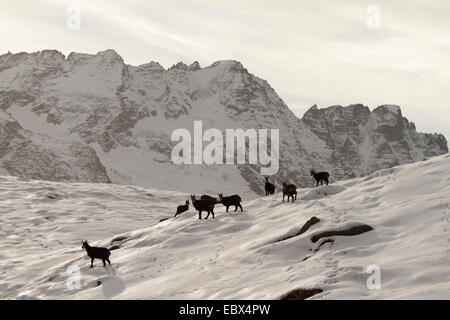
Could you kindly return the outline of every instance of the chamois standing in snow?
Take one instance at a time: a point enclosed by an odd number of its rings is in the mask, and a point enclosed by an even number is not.
[[[265,188],[266,196],[272,194],[274,194],[275,190],[275,185],[269,182],[269,178],[267,175],[265,178]]]
[[[215,204],[217,204],[221,203],[220,200],[217,200],[219,199],[208,195],[203,195],[199,198],[202,200],[209,200],[214,201]]]
[[[235,213],[239,207],[241,210],[242,213],[243,209],[240,203],[242,201],[239,195],[235,195],[224,197],[223,198],[223,193],[219,193],[219,198],[221,202],[226,208],[226,212],[228,212],[229,207],[233,205],[234,207],[235,205]]]
[[[93,268],[93,263],[95,258],[100,259],[103,261],[103,265],[105,268],[106,264],[105,261],[107,261],[111,266],[111,263],[108,257],[112,254],[111,253],[108,249],[99,247],[92,247],[89,245],[87,240],[85,241],[81,240],[82,244],[82,249],[85,249],[88,255],[91,259],[91,264],[90,268]]]
[[[189,208],[189,202],[187,199],[185,205],[181,205],[177,207],[177,211],[175,215],[175,217],[179,214],[180,214],[188,210]]]
[[[329,173],[327,172],[320,172],[316,173],[314,169],[312,169],[310,170],[311,176],[313,176],[316,181],[316,188],[319,184],[319,182],[320,182],[322,186],[324,181],[325,182],[327,186],[329,182]]]
[[[198,200],[196,200],[195,195],[191,195],[192,203],[195,209],[199,211],[199,219],[202,219],[202,211],[207,211],[208,213],[205,219],[209,219],[208,218],[210,214],[211,213],[214,220],[214,213],[213,208],[214,210],[215,201],[202,199]]]
[[[289,198],[291,197],[292,198],[292,202],[294,202],[294,194],[295,196],[295,201],[297,196],[296,186],[292,184],[288,184],[284,181],[282,182],[283,186],[283,203],[284,201],[285,196],[287,196],[287,202],[289,202]]]

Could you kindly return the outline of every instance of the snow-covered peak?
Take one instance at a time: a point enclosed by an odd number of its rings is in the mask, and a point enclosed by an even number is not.
[[[114,60],[123,62],[123,60],[121,56],[114,50],[110,49],[106,49],[108,50],[101,51],[96,54],[98,56],[100,56],[105,59]]]
[[[378,112],[382,113],[385,112],[389,112],[395,114],[399,116],[402,116],[400,107],[397,105],[391,105],[385,104],[387,105],[382,105],[374,109],[373,112],[378,113]]]
[[[165,70],[163,66],[162,66],[157,62],[151,61],[151,62],[137,66],[136,69],[141,70],[156,71],[160,72],[164,72]]]
[[[194,62],[187,67],[187,70],[192,71],[197,71],[201,69],[200,64],[196,61]]]
[[[222,70],[237,71],[241,71],[245,70],[241,62],[234,60],[219,60],[221,61],[217,61],[210,65],[208,68],[217,68]]]
[[[188,66],[184,63],[180,61],[181,62],[179,62],[168,69],[169,70],[177,69],[180,70],[187,70]]]

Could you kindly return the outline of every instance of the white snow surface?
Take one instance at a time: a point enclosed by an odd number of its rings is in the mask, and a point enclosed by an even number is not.
[[[189,198],[187,194],[133,186],[105,184],[61,183],[25,179],[7,176],[0,177],[0,231],[3,237],[0,252],[0,298],[5,299],[276,299],[295,288],[320,288],[324,291],[310,299],[450,299],[449,251],[450,185],[450,154],[428,160],[378,171],[366,177],[347,180],[316,188],[299,189],[296,203],[283,203],[281,194],[243,201],[244,212],[226,212],[222,204],[215,207],[215,219],[200,220],[193,208],[176,218],[172,218],[177,206]],[[98,259],[93,269],[89,268],[90,260],[81,248],[81,239],[89,239],[91,245],[110,247],[114,244],[122,246],[111,253],[112,266],[103,267]],[[356,236],[332,236],[333,242],[324,243],[317,252],[322,240],[312,243],[311,236],[321,231],[344,228],[361,222],[375,229]],[[366,282],[370,274],[366,270],[372,264],[381,268],[381,289],[368,289]],[[67,268],[77,264],[81,273],[80,289],[66,286],[70,275]],[[321,220],[303,234],[283,241],[276,241],[293,235],[313,216]]]

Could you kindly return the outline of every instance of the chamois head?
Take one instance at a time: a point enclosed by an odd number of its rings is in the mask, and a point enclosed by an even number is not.
[[[221,202],[223,198],[223,193],[218,193],[218,195]]]
[[[287,185],[288,184],[284,181],[282,181],[282,183],[283,187]]]
[[[186,200],[186,205],[189,205],[189,200]]]
[[[267,176],[265,176],[265,182],[270,182],[268,181],[269,177]]]
[[[86,247],[87,244],[88,246],[88,240],[85,241],[81,240],[82,244],[82,249],[85,249]]]
[[[195,195],[191,195],[191,199],[193,202],[196,201]]]
[[[315,173],[315,169],[311,169],[310,172],[310,173],[312,177]]]

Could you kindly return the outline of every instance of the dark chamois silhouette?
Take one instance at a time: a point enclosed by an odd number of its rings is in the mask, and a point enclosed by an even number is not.
[[[189,202],[187,199],[185,205],[181,205],[177,207],[177,211],[175,215],[175,217],[179,214],[180,214],[188,210],[189,208]]]
[[[235,213],[239,207],[241,210],[242,213],[243,209],[240,203],[242,201],[239,195],[235,195],[224,197],[223,198],[223,193],[219,193],[219,198],[221,202],[226,208],[226,212],[228,212],[229,206],[235,206]]]
[[[295,196],[295,201],[297,196],[296,186],[292,184],[287,184],[284,180],[283,183],[283,203],[284,201],[285,196],[287,196],[287,200],[289,203],[289,199],[290,197],[292,198],[292,202],[294,202],[294,194]]]
[[[82,240],[82,249],[85,249],[88,255],[91,259],[91,264],[90,268],[93,268],[93,263],[95,258],[100,259],[104,262],[103,263],[104,268],[106,265],[105,261],[107,261],[111,266],[111,263],[108,257],[112,254],[111,253],[108,249],[99,247],[92,247],[89,245],[87,240],[85,241]]]
[[[199,219],[202,219],[202,211],[207,211],[208,213],[205,219],[209,219],[208,218],[211,212],[213,219],[214,217],[214,213],[213,208],[214,210],[215,201],[202,199],[198,200],[196,200],[195,195],[191,195],[192,204],[197,211],[199,211]]]
[[[217,204],[221,203],[219,199],[218,201],[218,198],[207,195],[203,194],[205,195],[203,195],[199,198],[202,200],[210,200],[215,202],[215,204]]]
[[[275,185],[269,182],[269,178],[267,175],[265,178],[265,188],[266,196],[272,194],[274,194],[275,190]]]
[[[316,182],[316,187],[319,185],[319,181],[320,182],[322,186],[324,181],[325,182],[327,186],[329,182],[329,173],[327,172],[320,172],[316,173],[314,169],[312,169],[310,170],[311,176],[313,176],[317,183]]]

